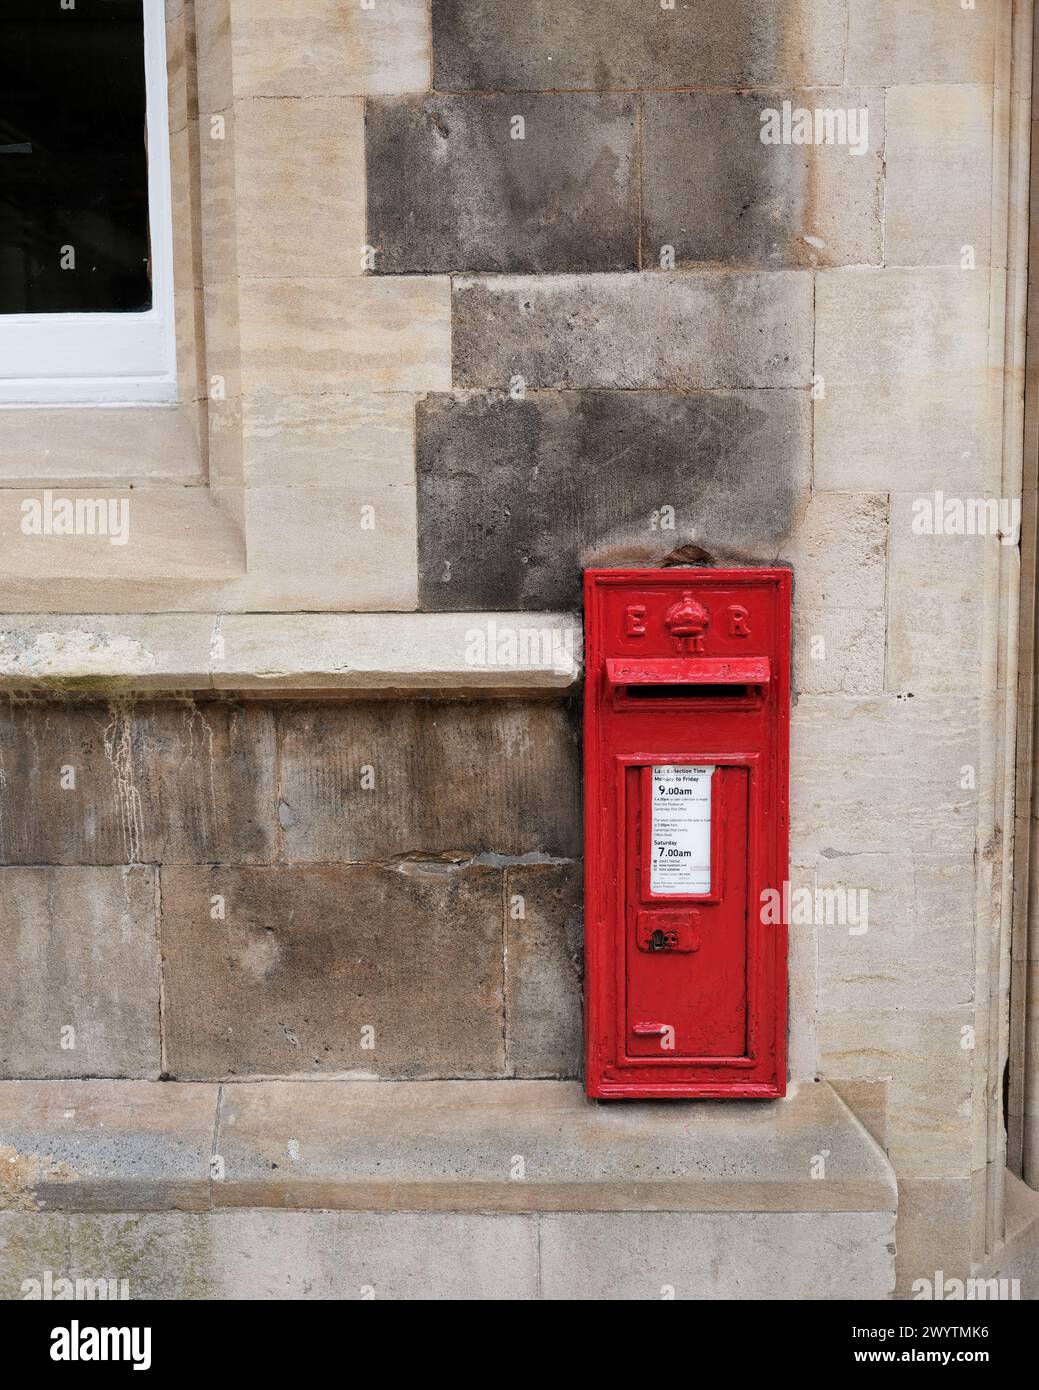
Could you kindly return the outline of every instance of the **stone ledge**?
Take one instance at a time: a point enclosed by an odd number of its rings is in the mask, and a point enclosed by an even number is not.
[[[586,1100],[577,1082],[430,1082],[305,1081],[216,1084],[98,1081],[0,1082],[0,1204],[19,1210],[82,1212],[278,1208],[359,1211],[526,1212],[895,1212],[895,1179],[886,1157],[827,1083],[806,1084],[780,1102],[602,1104]],[[811,1177],[823,1154],[825,1177]]]
[[[131,693],[318,694],[511,694],[565,692],[579,681],[581,669],[581,626],[571,615],[558,613],[477,613],[269,614],[188,614],[4,616],[0,621],[0,691],[93,697]]]

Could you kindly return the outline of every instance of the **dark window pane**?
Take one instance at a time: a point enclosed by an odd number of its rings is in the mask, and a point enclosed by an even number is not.
[[[62,9],[60,0],[0,0],[0,313],[129,312],[148,310],[152,302],[148,216],[143,0],[76,0],[74,9]]]

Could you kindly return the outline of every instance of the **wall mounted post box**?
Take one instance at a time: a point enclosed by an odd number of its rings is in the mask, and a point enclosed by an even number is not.
[[[595,1098],[780,1097],[786,1092],[786,928],[763,905],[787,900],[790,641],[791,572],[779,569],[587,570],[586,574],[585,815],[586,859],[586,1089]]]

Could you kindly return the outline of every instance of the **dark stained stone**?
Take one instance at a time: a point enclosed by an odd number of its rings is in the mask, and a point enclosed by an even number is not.
[[[828,266],[881,263],[883,251],[881,214],[884,137],[883,93],[849,89],[773,93],[666,93],[645,97],[642,142],[643,174],[643,265],[661,266],[671,249],[677,267],[702,263],[763,267]],[[763,110],[781,118],[784,99],[792,108],[841,110],[845,131],[869,139],[865,154],[852,153],[851,144],[805,145],[762,143]],[[847,109],[869,113],[848,126]],[[832,128],[835,138],[840,131],[836,114]]]
[[[433,0],[434,87],[441,90],[619,89],[840,83],[843,79],[846,0],[679,0],[668,10],[656,0]]]
[[[375,272],[388,274],[460,271],[541,271],[634,269],[638,263],[638,179],[634,161],[636,114],[634,98],[613,95],[559,94],[528,96],[430,96],[368,99],[366,122],[368,238],[376,253]],[[517,117],[524,121],[524,139],[512,138]]]
[[[518,855],[535,852],[566,857],[580,852],[579,737],[572,710],[560,703],[488,700],[472,702],[412,701],[351,702],[340,705],[286,704],[280,712],[280,760],[283,813],[282,856],[289,863],[383,860],[399,855],[445,853]]]
[[[772,561],[808,495],[810,476],[810,406],[806,393],[789,391],[672,394],[667,392],[536,392],[521,400],[480,394],[428,396],[418,409],[419,556],[421,605],[428,610],[569,609],[579,606],[581,569],[587,565],[659,562],[680,547],[697,544],[718,560]]]
[[[511,388],[518,376],[529,390],[598,388],[694,390],[805,387],[811,382],[814,323],[813,275],[803,271],[736,272],[711,269],[696,273],[653,271],[643,273],[457,277],[452,293],[453,381],[457,387]]]
[[[359,1072],[397,1079],[498,1076],[504,1069],[502,870],[431,863],[388,867],[175,868],[162,872],[162,934],[166,1054],[169,1073],[182,1078]],[[212,917],[214,899],[223,900],[224,919]]]
[[[507,1055],[510,1073],[520,1078],[575,1077],[581,1073],[582,1043],[583,919],[582,906],[582,867],[580,863],[519,866],[508,870],[506,885],[506,943]]]
[[[273,858],[276,824],[273,712],[259,705],[157,701],[153,702],[7,705],[0,714],[4,776],[0,783],[0,860],[7,863],[114,864],[136,863],[261,862]]]

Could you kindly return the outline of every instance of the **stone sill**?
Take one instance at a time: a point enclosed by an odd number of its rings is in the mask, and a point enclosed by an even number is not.
[[[541,1081],[374,1082],[329,1080],[245,1082],[232,1084],[118,1081],[29,1081],[0,1083],[0,1206],[23,1211],[108,1212],[274,1208],[367,1211],[529,1212],[534,1211],[895,1212],[895,1178],[886,1156],[827,1083],[807,1083],[777,1102],[591,1102],[577,1083]],[[825,1152],[825,1177],[812,1179],[812,1167]],[[516,1155],[524,1160],[523,1178],[514,1176]]]
[[[123,694],[375,695],[379,694],[502,695],[563,693],[578,684],[581,670],[581,627],[572,615],[553,613],[228,614],[186,614],[5,616],[0,621],[0,691],[100,698]]]

